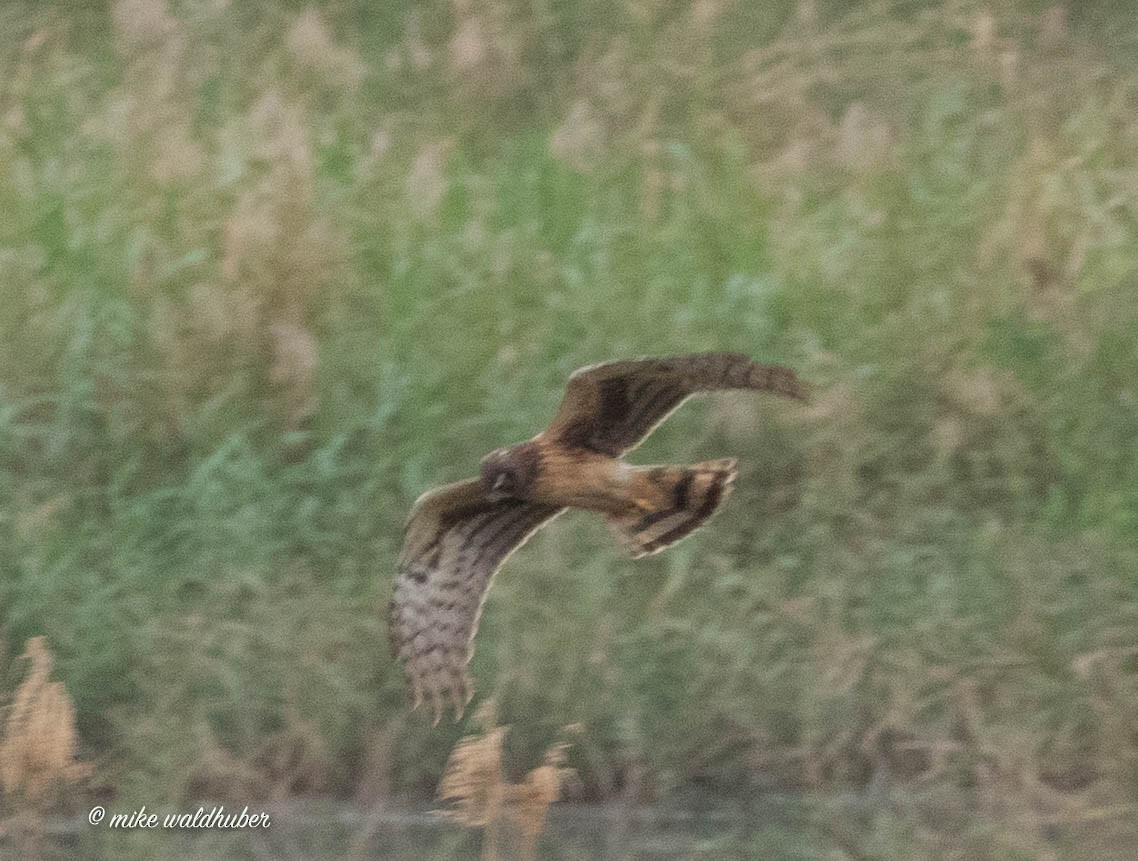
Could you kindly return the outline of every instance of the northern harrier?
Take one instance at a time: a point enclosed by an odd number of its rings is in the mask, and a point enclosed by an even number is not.
[[[701,391],[744,389],[768,391],[800,399],[805,395],[795,373],[786,367],[754,364],[745,354],[708,353],[685,356],[616,361],[581,368],[571,375],[561,406],[549,427],[527,442],[493,451],[482,460],[480,476],[430,490],[417,499],[408,521],[402,551],[397,562],[394,595],[390,608],[389,635],[393,654],[402,662],[413,689],[415,707],[429,695],[438,722],[445,698],[453,703],[458,717],[472,694],[467,668],[483,602],[495,571],[535,530],[571,506],[602,513],[635,557],[655,553],[680,540],[706,521],[729,493],[735,474],[735,459],[713,460],[689,466],[633,466],[620,459],[691,395]]]

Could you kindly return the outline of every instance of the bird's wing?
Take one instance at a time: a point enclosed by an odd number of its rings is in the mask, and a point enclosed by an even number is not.
[[[431,699],[437,723],[445,701],[452,702],[459,717],[471,694],[471,683],[466,667],[473,654],[473,643],[483,603],[493,575],[507,558],[539,527],[565,509],[559,507],[510,499],[492,502],[485,498],[478,479],[469,479],[429,491],[417,501],[408,520],[402,552],[397,560],[394,593],[390,607],[389,636],[393,655],[401,662],[413,688],[416,708],[425,695]]]
[[[633,448],[689,396],[700,391],[743,389],[768,391],[800,399],[805,397],[804,390],[793,370],[782,366],[756,364],[743,353],[704,353],[694,355],[614,361],[580,368],[571,375],[563,401],[546,435],[567,447],[581,447],[615,457]]]

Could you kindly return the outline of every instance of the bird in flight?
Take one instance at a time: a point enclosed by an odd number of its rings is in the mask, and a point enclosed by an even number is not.
[[[635,558],[654,553],[679,541],[705,522],[728,495],[736,473],[734,459],[712,460],[692,465],[634,466],[621,459],[693,393],[722,390],[759,390],[804,400],[804,390],[793,370],[782,366],[757,364],[742,353],[705,353],[681,356],[614,361],[580,368],[570,376],[564,398],[550,426],[528,441],[489,453],[481,462],[480,476],[427,491],[413,505],[398,561],[389,618],[389,636],[393,655],[402,663],[413,690],[414,708],[429,696],[437,724],[445,701],[454,705],[457,719],[473,693],[467,669],[483,603],[494,573],[533,532],[571,506],[601,513]]]

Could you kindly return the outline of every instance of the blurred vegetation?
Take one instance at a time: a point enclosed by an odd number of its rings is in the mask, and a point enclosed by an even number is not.
[[[530,436],[550,418],[572,368],[614,357],[728,348],[797,367],[816,393],[809,407],[725,396],[685,408],[635,455],[639,462],[739,456],[739,489],[712,528],[654,559],[632,564],[593,517],[562,517],[509,562],[488,602],[472,672],[512,730],[505,749],[513,778],[533,766],[564,724],[582,724],[570,755],[585,799],[747,796],[769,788],[837,799],[847,790],[873,793],[873,816],[821,815],[866,857],[1115,858],[1138,837],[1138,56],[1138,21],[1129,2],[848,2],[427,0],[421,3],[126,0],[80,4],[10,1],[0,9],[0,628],[10,652],[45,635],[75,706],[82,759],[94,763],[93,790],[155,806],[203,796],[242,803],[316,793],[374,801],[431,797],[463,725],[439,726],[409,710],[400,672],[388,656],[383,618],[404,516],[423,489],[471,474],[485,450]]]

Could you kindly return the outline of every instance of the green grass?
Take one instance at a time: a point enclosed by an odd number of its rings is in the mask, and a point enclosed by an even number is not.
[[[616,798],[633,779],[649,799],[691,789],[734,796],[771,786],[825,796],[871,786],[882,808],[850,838],[880,857],[1006,858],[1107,856],[1131,839],[1138,758],[1138,297],[1138,81],[1130,55],[1137,32],[1125,4],[1081,4],[1062,20],[1038,2],[1007,3],[988,22],[973,3],[816,4],[813,19],[788,4],[707,3],[701,24],[686,3],[447,4],[178,3],[137,0],[115,4],[6,4],[0,14],[0,629],[11,656],[33,635],[47,635],[72,698],[96,789],[148,803],[363,792],[407,798],[430,796],[460,729],[411,715],[383,622],[405,512],[423,489],[471,474],[485,450],[532,435],[554,413],[567,373],[588,362],[628,355],[731,349],[795,366],[814,388],[809,407],[731,396],[687,407],[635,454],[640,462],[739,456],[739,490],[712,527],[664,555],[632,564],[588,516],[561,518],[508,563],[488,601],[472,669],[482,695],[494,694],[521,774],[564,724],[584,724],[572,754],[587,799]]]

